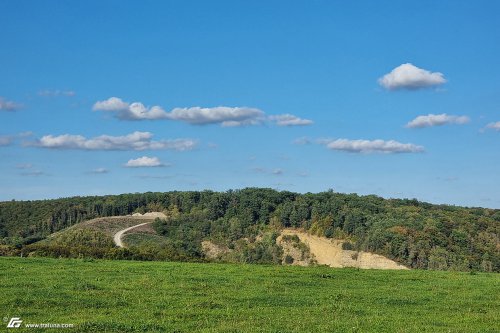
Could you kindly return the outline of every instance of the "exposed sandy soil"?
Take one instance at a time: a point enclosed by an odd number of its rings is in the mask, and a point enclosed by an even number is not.
[[[218,259],[222,256],[232,251],[232,250],[225,246],[221,246],[207,240],[201,242],[203,252],[207,258],[212,259]]]
[[[303,266],[308,266],[312,264],[315,260],[314,256],[310,253],[310,249],[308,245],[299,240],[299,244],[292,241],[287,241],[283,240],[283,234],[279,235],[276,240],[278,245],[282,246],[283,250],[283,259],[282,263],[286,265],[285,259],[287,255],[293,258],[293,263],[290,265]]]
[[[137,213],[131,214],[133,215],[127,215],[129,216],[143,218],[167,218],[167,217],[164,213],[160,212],[150,212],[143,214]]]
[[[308,245],[311,253],[318,264],[323,265],[327,265],[331,267],[354,267],[366,269],[409,269],[383,256],[367,252],[360,252],[341,249],[343,241],[329,239],[325,237],[321,237],[310,235],[300,230],[288,229],[282,230],[282,235],[296,235],[299,237],[300,241]]]

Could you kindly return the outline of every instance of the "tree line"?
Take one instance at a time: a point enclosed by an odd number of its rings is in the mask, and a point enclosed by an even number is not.
[[[233,250],[234,260],[243,262],[278,263],[280,250],[273,241],[281,228],[302,228],[315,235],[348,240],[348,246],[354,249],[379,253],[411,268],[445,270],[455,270],[500,271],[500,210],[480,208],[471,208],[431,204],[411,199],[385,199],[373,195],[367,196],[337,193],[333,191],[303,194],[259,188],[249,188],[224,192],[202,191],[179,191],[160,193],[143,193],[103,196],[66,198],[53,200],[0,202],[0,244],[19,250],[26,246],[36,247],[39,242],[52,233],[88,219],[100,217],[126,215],[137,212],[164,211],[169,218],[154,224],[157,231],[169,240],[160,259],[185,260],[204,260],[200,242],[206,239]]]

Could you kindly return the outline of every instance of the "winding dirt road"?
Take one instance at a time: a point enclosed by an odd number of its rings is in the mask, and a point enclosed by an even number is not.
[[[148,222],[147,222],[135,225],[121,230],[117,232],[114,236],[114,241],[117,246],[120,247],[124,248],[125,246],[122,241],[121,239],[123,235],[124,234],[129,231],[133,229],[137,228],[144,225],[152,223],[152,221]]]

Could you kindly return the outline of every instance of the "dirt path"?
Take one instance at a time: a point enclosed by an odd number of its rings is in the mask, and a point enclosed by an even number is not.
[[[367,269],[408,269],[408,268],[395,262],[383,256],[371,253],[370,252],[342,250],[342,240],[334,240],[323,237],[314,236],[299,230],[289,229],[282,230],[282,235],[297,235],[301,241],[309,246],[311,254],[314,256],[318,264],[323,265],[327,265],[331,267],[355,267]]]
[[[146,222],[144,223],[138,224],[121,230],[117,232],[114,236],[114,241],[117,246],[120,247],[124,248],[125,247],[121,239],[123,235],[124,234],[129,231],[136,228],[152,223],[153,222]]]

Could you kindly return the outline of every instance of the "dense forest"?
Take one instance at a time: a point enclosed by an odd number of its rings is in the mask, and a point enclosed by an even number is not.
[[[7,248],[21,249],[35,245],[52,233],[86,220],[99,217],[116,216],[153,211],[164,211],[169,218],[165,220],[157,220],[154,224],[155,229],[170,240],[162,258],[176,260],[202,259],[201,242],[207,239],[232,249],[238,248],[244,262],[278,263],[280,250],[275,241],[277,233],[282,227],[302,228],[313,234],[326,237],[346,239],[354,249],[379,253],[411,268],[445,270],[480,271],[500,271],[500,210],[437,205],[406,199],[385,199],[375,196],[359,196],[355,194],[343,194],[330,191],[314,194],[310,193],[302,194],[268,189],[249,188],[224,192],[202,191],[130,194],[90,197],[78,197],[50,200],[0,202],[0,253],[10,253]],[[126,254],[124,249],[114,249],[118,256]],[[147,255],[133,257],[144,259]]]

